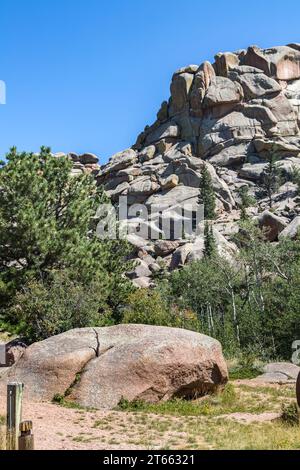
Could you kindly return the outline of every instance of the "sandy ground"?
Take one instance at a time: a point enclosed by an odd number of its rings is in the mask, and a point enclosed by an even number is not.
[[[280,418],[281,414],[280,412],[276,413],[266,412],[264,413],[257,414],[245,413],[235,413],[224,415],[219,416],[219,418],[224,418],[233,420],[243,424],[260,423],[262,423],[274,421]]]
[[[169,441],[176,438],[178,443],[186,441],[186,434],[180,431],[180,419],[175,417],[168,417],[170,431],[166,430],[163,435],[159,432],[156,439],[150,435],[150,423],[152,428],[153,422],[160,418],[156,415],[147,415],[147,421],[143,422],[136,421],[135,414],[113,411],[90,411],[65,408],[54,404],[44,403],[23,402],[22,420],[33,420],[34,426],[35,450],[91,450],[146,449],[160,449],[168,446]],[[6,415],[5,404],[0,402],[0,415]]]
[[[22,420],[33,420],[35,444],[35,450],[125,450],[194,449],[210,449],[211,445],[205,440],[205,429],[199,429],[196,436],[191,436],[190,427],[197,422],[197,417],[180,417],[168,415],[160,415],[131,412],[100,410],[72,409],[49,403],[36,403],[23,400],[23,407]],[[255,414],[251,413],[239,413],[223,414],[218,417],[244,424],[273,422],[280,416],[280,399],[278,403],[274,403],[274,412],[267,412]],[[0,396],[0,416],[6,416],[6,397]],[[238,385],[255,386],[255,381],[242,380],[234,383]],[[279,386],[267,384],[271,388],[278,388]],[[262,395],[253,400],[262,400]],[[272,398],[266,395],[267,400]]]

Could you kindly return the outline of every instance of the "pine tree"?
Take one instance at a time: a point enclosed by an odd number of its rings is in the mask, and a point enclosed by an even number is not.
[[[15,147],[7,156],[7,161],[0,169],[0,308],[5,315],[7,302],[11,303],[15,293],[32,280],[46,280],[53,271],[69,270],[73,279],[86,285],[97,281],[107,303],[113,312],[126,296],[130,283],[122,276],[127,266],[125,259],[128,250],[125,242],[117,240],[100,240],[96,235],[96,231],[92,224],[99,205],[107,202],[103,189],[97,186],[93,176],[86,174],[71,176],[72,162],[67,158],[58,158],[53,156],[49,148],[42,147],[40,154],[18,153]]]
[[[211,176],[206,165],[204,163],[201,174],[200,186],[200,190],[199,203],[204,206],[204,216],[205,220],[213,220],[216,216],[215,212],[216,208],[216,199]]]
[[[204,234],[204,257],[206,258],[210,258],[214,257],[217,253],[217,248],[216,241],[214,236],[212,224],[211,224],[207,222],[205,223]]]
[[[268,199],[269,203],[269,207],[272,208],[273,206],[273,195],[277,192],[283,181],[282,173],[282,169],[280,163],[278,163],[278,157],[276,152],[274,146],[273,147],[269,154],[268,161],[267,165],[263,173],[262,178],[262,188]]]

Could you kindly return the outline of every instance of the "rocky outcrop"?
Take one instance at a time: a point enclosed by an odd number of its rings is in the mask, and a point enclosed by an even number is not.
[[[19,339],[17,338],[7,343],[4,343],[0,345],[3,349],[3,351],[5,351],[4,357],[1,356],[2,361],[0,361],[0,369],[2,369],[13,366],[20,359],[24,353],[27,347],[25,343]]]
[[[130,401],[141,400],[152,402],[164,401],[175,397],[194,398],[216,390],[227,382],[228,374],[220,343],[212,338],[190,331],[172,328],[141,325],[119,325],[114,327],[77,329],[48,339],[29,347],[17,364],[8,371],[5,377],[0,379],[0,390],[5,388],[6,382],[16,380],[24,382],[27,399],[33,400],[52,400],[55,394],[64,395],[66,400],[70,400],[87,407],[104,408],[115,408],[123,398]]]
[[[164,230],[161,226],[161,220],[175,221],[179,210],[187,202],[196,208],[198,201],[201,170],[205,163],[211,175],[217,198],[217,209],[216,230],[231,243],[232,230],[226,228],[239,220],[240,188],[246,185],[258,204],[248,209],[253,217],[269,209],[268,201],[262,190],[262,180],[270,153],[275,153],[280,162],[285,179],[285,183],[275,196],[271,215],[260,215],[261,227],[271,226],[270,241],[277,240],[280,232],[300,214],[299,200],[296,189],[287,187],[295,168],[300,168],[300,47],[298,43],[266,49],[252,46],[245,50],[216,54],[214,63],[206,62],[200,65],[190,65],[175,72],[171,82],[171,97],[160,106],[155,123],[145,128],[132,148],[119,153],[111,158],[108,164],[102,166],[97,178],[98,183],[103,185],[115,204],[120,196],[127,196],[129,204],[145,204],[152,213],[148,227],[153,229],[150,238],[145,244],[153,252],[155,260],[162,257],[167,267],[181,266],[202,255],[203,235],[196,233],[185,240],[178,240],[182,234],[171,234],[180,244],[172,250],[160,253],[158,238],[164,238]],[[143,276],[147,270],[141,269]]]
[[[86,153],[81,155],[73,152],[67,154],[60,152],[53,155],[58,158],[62,157],[66,157],[70,159],[73,164],[73,168],[71,172],[73,176],[79,175],[85,173],[93,174],[96,177],[99,172],[100,168],[99,161],[98,157],[94,154],[90,153]]]

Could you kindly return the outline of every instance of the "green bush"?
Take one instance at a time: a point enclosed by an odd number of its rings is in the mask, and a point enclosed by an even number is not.
[[[135,292],[129,296],[123,318],[123,323],[131,323],[164,326],[175,327],[195,330],[199,330],[199,323],[195,314],[191,310],[185,309],[181,309],[176,306],[169,306],[167,302],[157,290],[144,289]]]
[[[263,373],[262,368],[262,363],[257,359],[262,356],[256,349],[246,348],[245,350],[240,352],[235,359],[236,363],[232,366],[229,366],[229,376],[231,380],[236,380],[251,379],[257,377]]]
[[[41,281],[33,280],[27,283],[22,290],[17,293],[14,304],[11,308],[10,315],[15,317],[18,323],[18,331],[27,341],[32,342],[43,340],[51,336],[56,335],[74,328],[103,326],[112,323],[110,310],[101,293],[101,289],[97,283],[92,283],[86,286],[71,278],[67,272],[54,272],[47,281]]]
[[[290,426],[298,426],[299,424],[299,411],[296,403],[295,402],[291,403],[291,404],[282,406],[282,411],[281,420],[285,423]]]

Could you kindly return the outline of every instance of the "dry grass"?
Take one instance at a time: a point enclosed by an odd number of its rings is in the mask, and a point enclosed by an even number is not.
[[[5,428],[4,424],[5,420],[4,417],[0,416],[0,450],[5,450]]]
[[[120,408],[125,411],[150,413],[154,413],[162,415],[185,416],[202,416],[215,417],[231,413],[248,413],[257,414],[267,412],[275,412],[280,410],[283,403],[288,403],[295,397],[295,393],[294,389],[290,387],[277,389],[265,387],[257,387],[253,388],[245,385],[237,385],[231,383],[226,386],[224,391],[216,395],[209,396],[195,401],[175,400],[154,404],[148,404],[141,402],[128,403],[127,401],[121,403]]]
[[[192,402],[187,402],[179,400],[152,405],[141,403],[129,404],[124,402],[120,408],[133,414],[133,427],[139,430],[137,439],[133,442],[137,445],[143,443],[146,435],[149,441],[149,448],[157,448],[159,435],[166,444],[161,448],[177,449],[191,449],[252,450],[256,449],[275,450],[300,449],[300,426],[291,426],[279,419],[269,422],[260,422],[260,414],[270,412],[280,412],[283,405],[295,402],[295,392],[294,387],[287,386],[278,388],[260,387],[253,388],[242,385],[235,385],[231,384],[224,389],[226,393]],[[238,422],[227,417],[236,413],[249,413],[254,421],[250,424]]]
[[[189,435],[197,437],[200,433],[203,435],[207,444],[211,449],[226,450],[289,450],[300,449],[300,431],[299,427],[294,427],[288,426],[279,421],[275,422],[265,423],[242,424],[229,420],[219,418],[216,420],[201,419],[189,426]]]
[[[151,405],[139,402],[134,404],[125,403],[117,410],[65,409],[60,406],[42,403],[25,405],[24,419],[33,418],[37,449],[112,450],[138,449],[153,450],[209,450],[216,449],[244,450],[248,449],[281,450],[300,449],[300,427],[289,425],[281,420],[263,422],[260,414],[270,412],[280,414],[283,406],[295,403],[295,393],[294,386],[269,387],[259,386],[254,387],[233,382],[227,386],[224,393],[189,402],[180,400]],[[251,420],[237,421],[236,413],[247,413]]]

